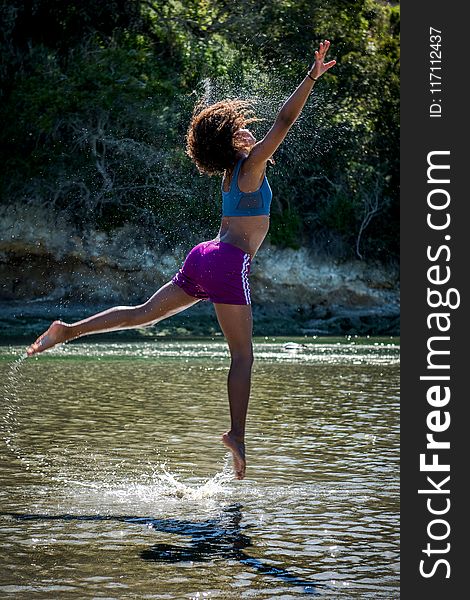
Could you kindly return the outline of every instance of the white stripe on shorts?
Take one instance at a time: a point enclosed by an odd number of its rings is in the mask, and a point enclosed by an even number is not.
[[[247,304],[251,304],[250,289],[248,277],[248,266],[250,258],[250,254],[245,254],[241,272],[243,288],[246,302]]]

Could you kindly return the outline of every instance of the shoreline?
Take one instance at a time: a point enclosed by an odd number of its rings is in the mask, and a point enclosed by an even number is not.
[[[310,313],[292,308],[276,306],[276,310],[269,310],[270,307],[253,305],[254,323],[254,337],[276,336],[289,337],[338,337],[349,336],[398,337],[400,333],[399,328],[399,314],[385,308],[379,311],[349,310],[345,309],[321,319],[312,319]],[[53,320],[60,319],[69,322],[80,320],[91,314],[109,308],[109,305],[99,304],[65,305],[50,301],[28,302],[10,302],[2,301],[0,305],[0,340],[5,339],[32,340],[45,330]],[[99,335],[102,340],[106,335],[122,339],[147,339],[159,337],[191,338],[214,337],[222,336],[213,308],[209,302],[205,306],[197,305],[180,314],[149,327]]]
[[[143,238],[141,232],[130,224],[108,232],[91,229],[79,234],[71,224],[40,211],[33,215],[17,208],[16,212],[4,210],[0,222],[0,338],[38,335],[55,319],[73,322],[113,306],[141,304],[177,272],[191,246],[190,240],[170,250],[161,249],[158,243]],[[313,248],[281,248],[272,245],[266,239],[253,261],[250,276],[255,336],[276,335],[294,336],[317,335],[373,335],[398,336],[400,329],[399,265],[373,263],[357,260],[342,261],[320,254]],[[220,331],[211,302],[203,302],[153,327],[163,335],[215,335]]]

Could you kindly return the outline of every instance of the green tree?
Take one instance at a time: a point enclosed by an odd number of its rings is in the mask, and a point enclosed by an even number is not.
[[[228,95],[254,99],[256,112],[265,119],[255,126],[258,136],[263,134],[284,99],[306,72],[315,45],[323,38],[330,38],[337,66],[319,83],[302,116],[277,154],[270,176],[275,191],[271,235],[271,242],[294,247],[308,243],[337,256],[387,260],[398,255],[399,109],[399,5],[375,0],[240,0],[182,0],[110,1],[15,0],[1,4],[0,47],[3,59],[0,69],[0,117],[4,126],[0,133],[0,193],[3,204],[17,201],[39,203],[57,211],[69,211],[79,223],[87,222],[108,229],[133,219],[145,235],[156,236],[160,243],[174,244],[176,240],[213,233],[219,213],[218,182],[198,176],[184,152],[184,133],[196,98],[204,92],[209,102]]]

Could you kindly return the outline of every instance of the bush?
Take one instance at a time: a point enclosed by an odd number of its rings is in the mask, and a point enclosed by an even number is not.
[[[123,2],[36,0],[30,3],[17,0],[2,4],[0,30],[1,70],[0,117],[5,125],[0,133],[0,202],[8,204],[21,198],[32,199],[58,213],[65,211],[79,223],[89,222],[108,230],[129,220],[139,224],[146,235],[153,231],[160,244],[173,244],[176,240],[212,236],[220,215],[219,182],[200,177],[184,152],[184,136],[194,102],[203,91],[212,102],[229,95],[255,99],[258,114],[266,119],[255,126],[257,137],[265,133],[280,106],[306,72],[315,45],[327,36],[332,42],[332,55],[339,60],[335,68],[322,79],[279,152],[269,176],[274,192],[271,243],[295,248],[314,239],[342,239],[337,247],[350,256],[387,260],[398,256],[399,112],[399,7],[374,0],[311,2],[307,6],[300,0],[246,0],[236,3],[187,0],[171,3],[160,0]]]

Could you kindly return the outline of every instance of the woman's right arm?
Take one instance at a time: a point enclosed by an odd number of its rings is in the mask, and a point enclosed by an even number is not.
[[[264,138],[253,146],[247,161],[250,163],[251,168],[263,167],[267,161],[274,153],[280,145],[286,136],[290,128],[299,116],[314,85],[316,80],[329,69],[336,64],[335,60],[323,63],[330,45],[329,41],[325,40],[315,52],[315,63],[309,73],[293,93],[286,101],[279,112],[273,125]]]

